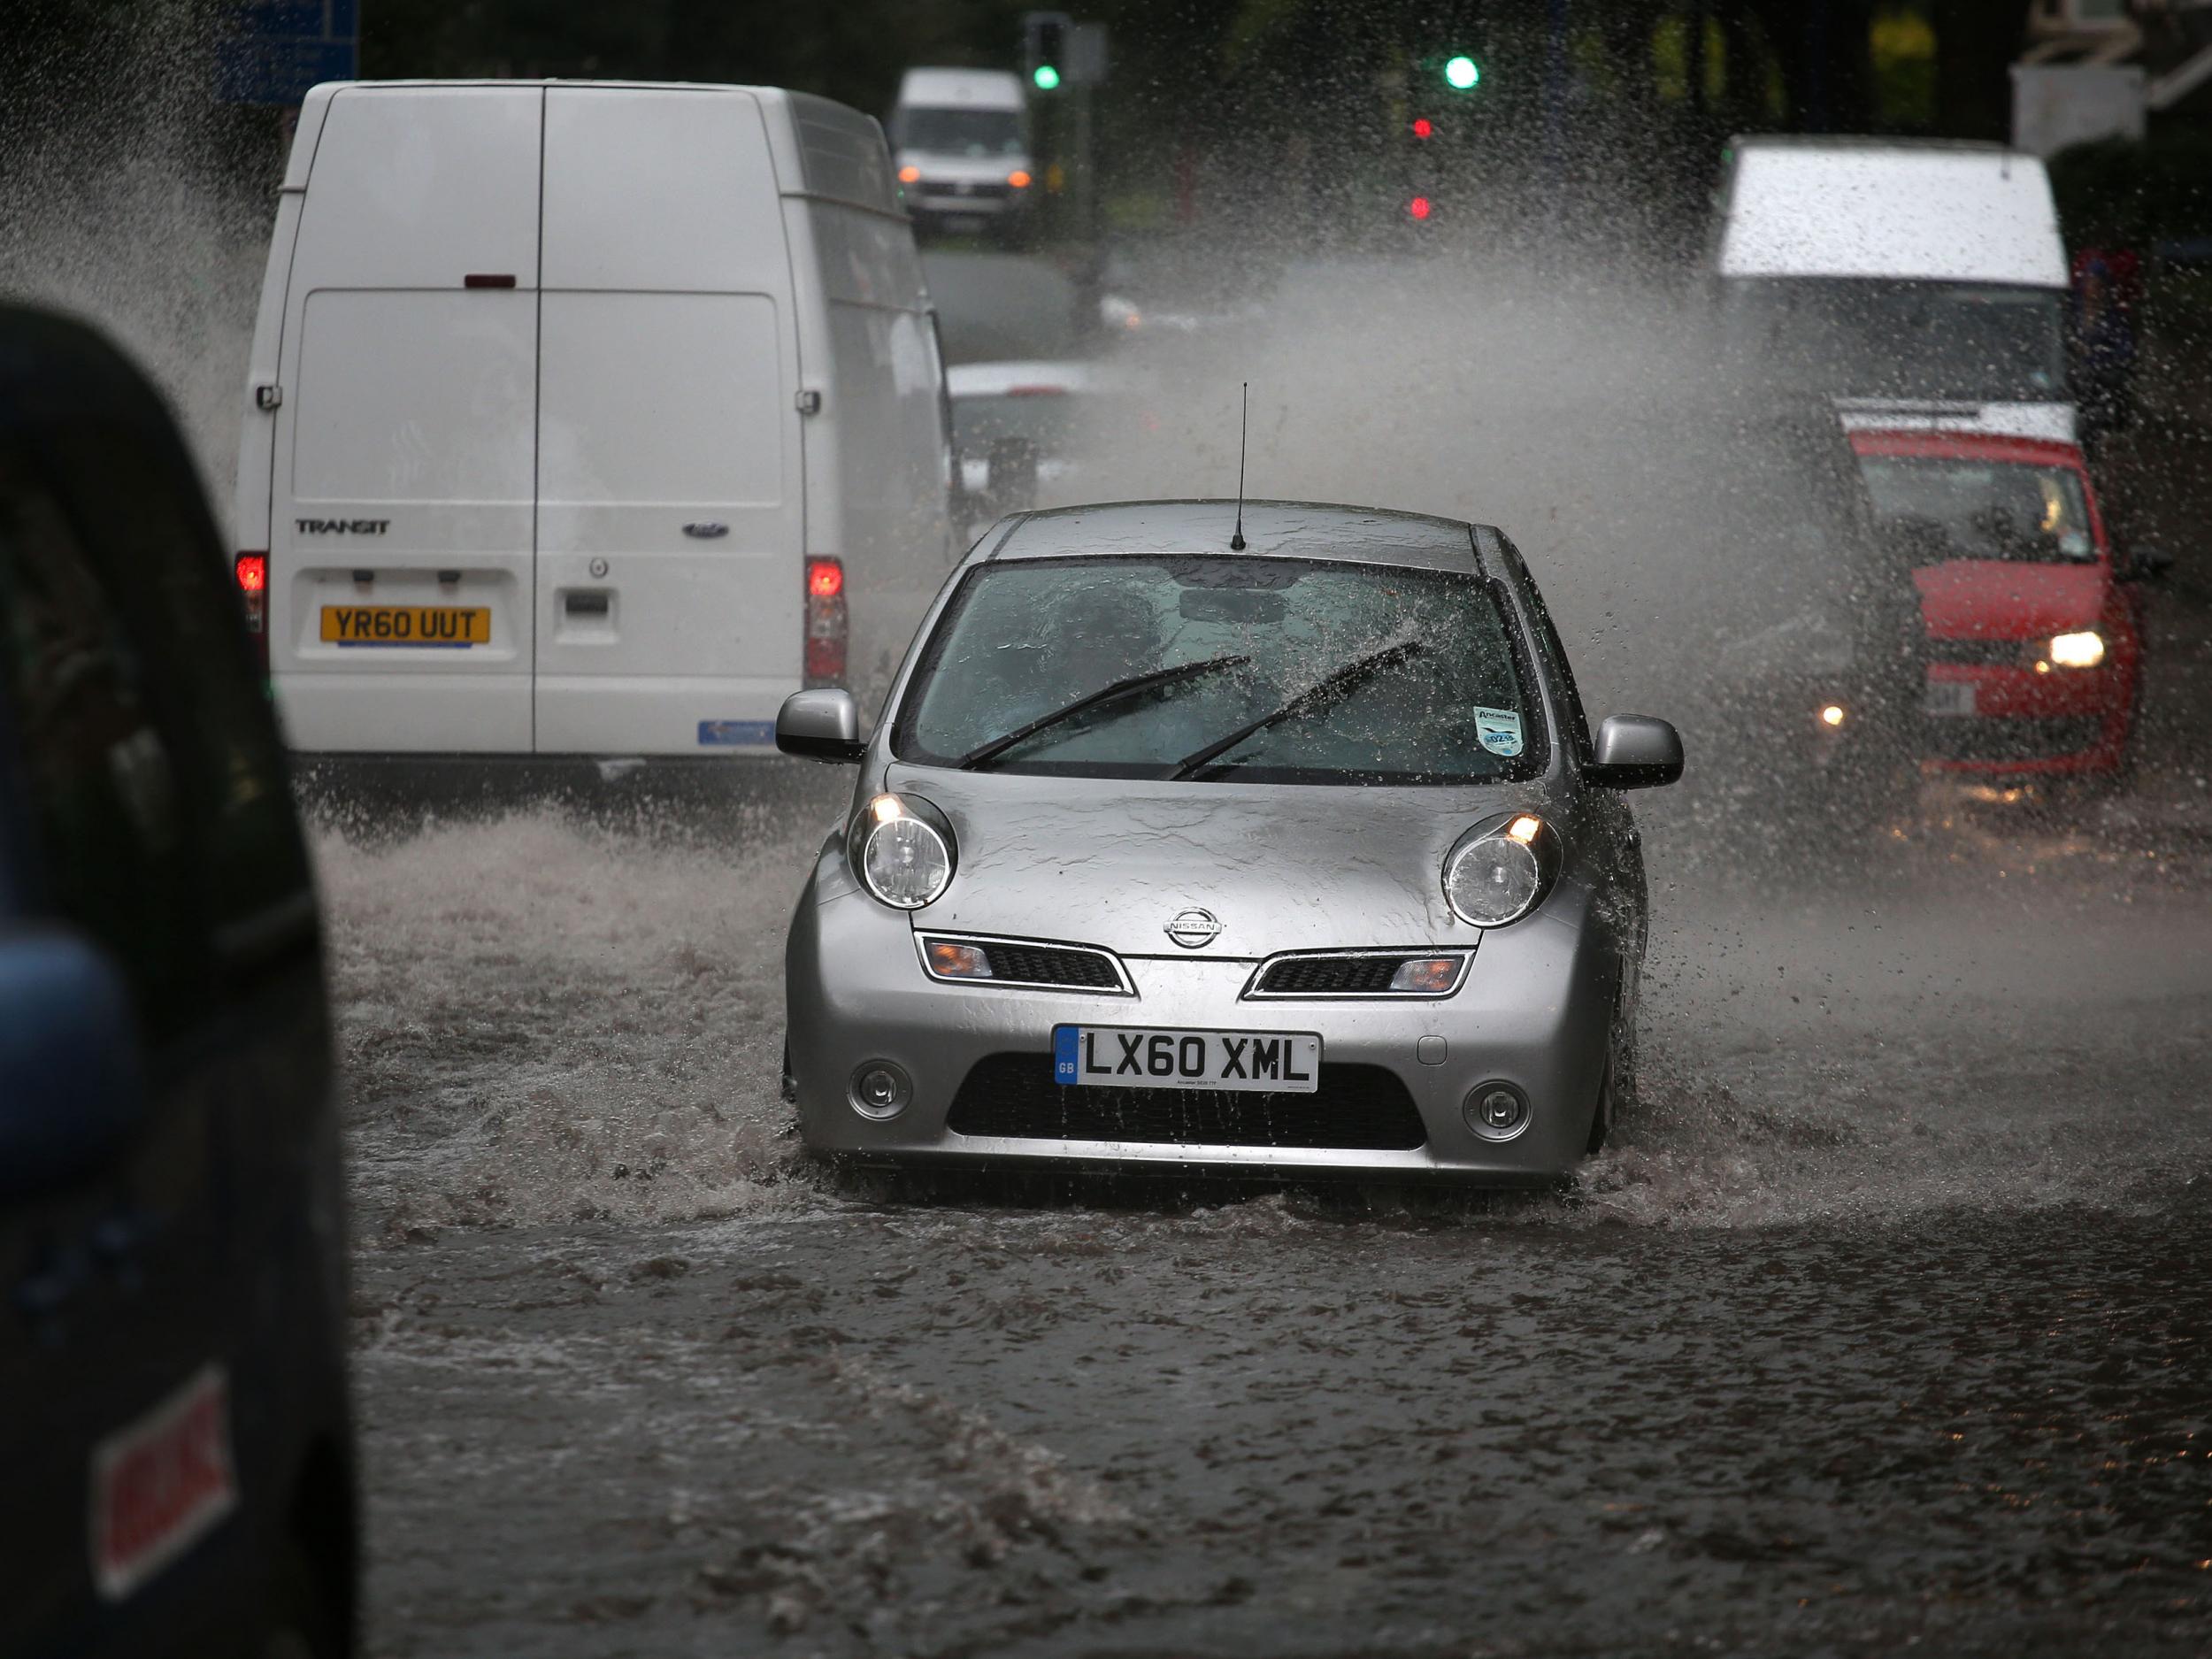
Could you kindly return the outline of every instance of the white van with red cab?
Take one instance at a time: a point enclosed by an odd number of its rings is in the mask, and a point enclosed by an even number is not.
[[[281,194],[252,349],[237,495],[237,578],[261,637],[289,743],[310,755],[768,756],[781,699],[802,686],[883,684],[951,560],[941,365],[920,266],[877,123],[846,106],[774,88],[506,81],[325,84],[305,99]]]

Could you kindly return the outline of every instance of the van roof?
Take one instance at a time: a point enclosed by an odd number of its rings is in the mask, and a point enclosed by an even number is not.
[[[898,101],[901,106],[938,107],[964,106],[1021,111],[1025,104],[1020,80],[1010,72],[951,67],[918,67],[907,70],[902,77]]]
[[[2069,273],[2048,177],[2039,158],[1998,145],[1944,141],[1761,135],[1736,138],[1717,262],[1721,275],[1913,279],[2065,288]]]
[[[872,116],[818,96],[767,86],[626,80],[507,80],[485,78],[325,82],[311,88],[303,102],[283,187],[288,191],[305,190],[317,139],[333,98],[399,89],[610,88],[687,93],[741,93],[757,99],[765,115],[771,156],[780,195],[833,201],[900,218],[905,217],[890,175],[880,128]]]

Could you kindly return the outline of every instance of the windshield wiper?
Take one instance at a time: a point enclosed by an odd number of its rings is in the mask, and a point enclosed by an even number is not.
[[[1152,671],[1118,680],[1036,718],[1000,737],[989,741],[957,758],[953,764],[959,769],[974,769],[1033,735],[1099,705],[1158,687],[1248,664],[1252,660],[1248,654],[1233,654]]]
[[[1381,649],[1341,666],[1276,709],[1179,760],[1167,775],[1166,781],[1181,780],[1260,732],[1282,722],[1325,709],[1355,690],[1373,674],[1424,653],[1431,648],[1422,640],[1409,640]]]

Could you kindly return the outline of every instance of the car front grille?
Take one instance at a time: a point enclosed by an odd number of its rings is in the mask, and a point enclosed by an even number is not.
[[[971,938],[955,934],[923,934],[926,965],[927,944],[937,939],[973,947],[983,951],[991,971],[989,979],[932,974],[941,982],[985,987],[995,985],[1035,987],[1057,987],[1127,994],[1129,988],[1114,956],[1099,949],[1020,941]]]
[[[1927,660],[1933,663],[1979,665],[2024,665],[2029,660],[2030,641],[2013,639],[1949,638],[1929,640],[1926,643]]]
[[[1448,949],[1396,951],[1321,954],[1279,957],[1265,964],[1246,995],[1251,997],[1323,997],[1364,996],[1432,997],[1451,993],[1392,991],[1392,979],[1406,963],[1450,956],[1460,959],[1463,974],[1464,953]]]
[[[1404,1084],[1388,1069],[1366,1064],[1322,1064],[1315,1093],[1301,1094],[1061,1086],[1054,1081],[1054,1062],[1049,1055],[1002,1054],[987,1056],[972,1066],[950,1108],[947,1126],[964,1137],[1351,1150],[1411,1150],[1425,1144],[1425,1127]]]
[[[2068,756],[2093,748],[2101,736],[2102,720],[2097,716],[2041,718],[1961,717],[1924,721],[1926,755],[1939,761],[1985,762],[2026,761]]]
[[[1004,982],[1101,989],[1120,989],[1120,981],[1110,959],[1102,953],[1054,947],[993,941],[983,946],[994,979]]]

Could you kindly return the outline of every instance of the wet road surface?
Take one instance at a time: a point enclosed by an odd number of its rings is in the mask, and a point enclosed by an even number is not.
[[[775,1088],[782,925],[829,795],[784,801],[736,832],[641,833],[546,810],[396,839],[321,839],[344,1023],[355,1191],[357,1355],[369,1479],[371,1650],[380,1655],[1823,1652],[2192,1653],[2212,1644],[2212,841],[2193,736],[2170,726],[2130,795],[2036,815],[1934,795],[1850,876],[1770,884],[1702,864],[1652,803],[1657,918],[1646,1014],[1647,1098],[1571,1194],[1495,1200],[1149,1187],[914,1194],[831,1179],[798,1159]],[[2161,707],[2197,694],[2201,606],[2180,595]]]

